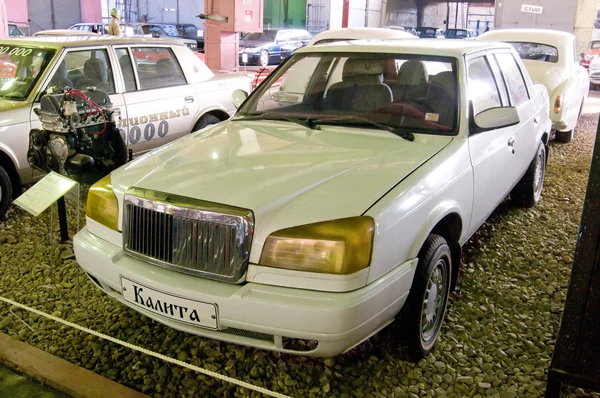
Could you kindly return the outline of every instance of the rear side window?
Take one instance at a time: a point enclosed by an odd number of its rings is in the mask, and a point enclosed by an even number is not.
[[[489,109],[502,106],[501,99],[497,84],[489,64],[484,56],[471,59],[467,62],[468,72],[468,96],[472,103],[474,115]]]
[[[503,75],[510,95],[511,103],[514,106],[519,106],[530,98],[529,97],[526,84],[523,77],[521,70],[512,54],[508,53],[499,53],[495,55]]]
[[[131,49],[137,69],[140,86],[140,89],[154,89],[182,85],[186,84],[187,82],[180,66],[170,48],[158,47],[137,47]]]

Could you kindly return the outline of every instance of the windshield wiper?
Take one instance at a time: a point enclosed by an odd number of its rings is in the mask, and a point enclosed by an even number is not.
[[[303,126],[312,130],[319,130],[320,128],[314,124],[311,119],[307,118],[303,118],[288,116],[277,113],[269,112],[256,115],[240,115],[235,117],[231,119],[232,121],[245,120],[267,120],[286,121],[298,124]]]
[[[352,116],[350,115],[348,116],[329,118],[313,119],[308,121],[315,125],[320,124],[333,124],[342,125],[346,123],[359,124],[368,124],[382,130],[386,130],[406,140],[410,141],[414,141],[414,134],[409,132],[403,131],[399,128],[382,122],[378,122],[370,119],[358,116]]]

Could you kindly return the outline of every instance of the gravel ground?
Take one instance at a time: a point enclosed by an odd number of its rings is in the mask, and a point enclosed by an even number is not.
[[[191,363],[297,397],[343,396],[368,397],[444,396],[537,397],[542,396],[568,285],[577,231],[581,215],[598,115],[583,115],[574,142],[564,145],[552,143],[542,201],[535,210],[513,209],[508,203],[502,204],[489,221],[466,245],[459,289],[452,297],[442,336],[431,356],[415,365],[381,352],[376,338],[343,356],[321,360],[277,354],[201,338],[169,329],[113,301],[82,277],[81,298],[89,313],[76,304],[76,276],[79,271],[69,245],[49,245],[47,212],[36,219],[13,207],[0,227],[0,294],[121,339]],[[260,396],[245,390],[168,364],[33,315],[16,310],[36,331],[31,331],[11,314],[7,305],[0,304],[0,331],[8,334],[116,381],[156,397],[179,396]],[[567,396],[583,395],[583,390],[571,390]],[[71,228],[75,216],[71,213]]]

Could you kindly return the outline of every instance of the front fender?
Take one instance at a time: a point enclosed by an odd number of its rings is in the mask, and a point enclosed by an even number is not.
[[[447,216],[451,214],[457,214],[461,221],[460,232],[458,244],[462,245],[467,238],[466,230],[469,220],[465,220],[463,211],[458,203],[453,200],[447,200],[438,204],[430,213],[428,218],[422,225],[416,236],[414,241],[409,250],[409,256],[412,258],[417,257],[421,249],[427,238],[438,224]]]

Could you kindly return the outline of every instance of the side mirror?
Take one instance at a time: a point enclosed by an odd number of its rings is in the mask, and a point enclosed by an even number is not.
[[[478,113],[474,118],[474,123],[480,130],[492,130],[512,126],[518,124],[520,120],[516,107],[496,107]]]
[[[240,89],[237,89],[233,91],[232,96],[232,102],[236,109],[245,101],[249,94],[245,91]]]

